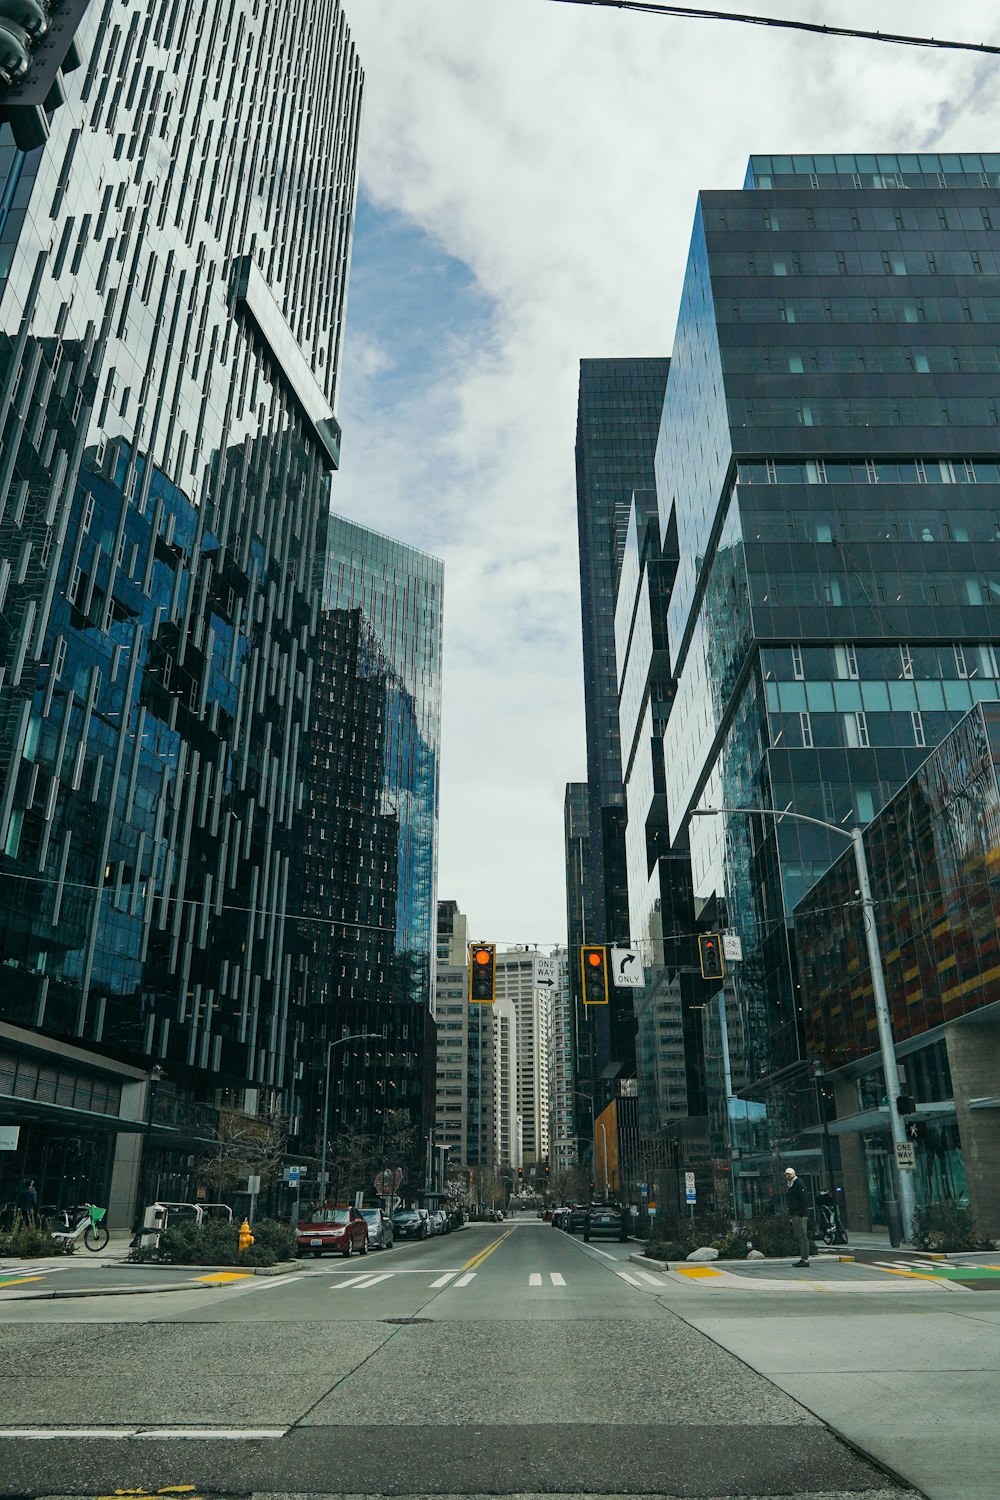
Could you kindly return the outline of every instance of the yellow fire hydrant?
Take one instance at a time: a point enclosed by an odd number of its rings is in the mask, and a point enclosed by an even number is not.
[[[245,1218],[240,1226],[239,1237],[239,1253],[243,1252],[256,1242],[249,1226],[248,1220]]]

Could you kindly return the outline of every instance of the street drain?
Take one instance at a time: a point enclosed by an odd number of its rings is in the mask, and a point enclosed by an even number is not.
[[[404,1325],[423,1324],[430,1323],[434,1321],[428,1318],[416,1317],[394,1317],[381,1320],[389,1324]]]

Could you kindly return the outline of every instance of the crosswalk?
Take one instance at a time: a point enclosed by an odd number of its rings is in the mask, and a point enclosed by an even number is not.
[[[330,1290],[337,1292],[362,1292],[371,1290],[403,1274],[386,1271],[359,1274],[340,1279]],[[474,1271],[460,1272],[456,1270],[439,1274],[430,1284],[430,1289],[435,1291],[462,1290],[469,1287],[478,1274]],[[643,1291],[650,1289],[662,1292],[664,1283],[662,1279],[638,1269],[632,1274],[619,1270],[614,1273],[633,1289]],[[528,1272],[527,1282],[528,1288],[568,1288],[567,1277],[559,1271]]]

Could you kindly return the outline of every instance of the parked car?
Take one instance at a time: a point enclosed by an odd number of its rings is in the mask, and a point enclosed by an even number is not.
[[[571,1210],[569,1206],[559,1206],[552,1211],[551,1216],[551,1223],[553,1228],[567,1230]]]
[[[588,1211],[589,1205],[585,1204],[576,1204],[571,1207],[565,1227],[571,1234],[583,1231]]]
[[[402,1239],[416,1239],[420,1240],[428,1238],[430,1233],[429,1226],[426,1220],[417,1209],[400,1209],[395,1212],[392,1219],[392,1225],[395,1237]]]
[[[297,1252],[300,1257],[310,1253],[319,1259],[324,1253],[338,1252],[348,1258],[356,1251],[364,1256],[368,1251],[368,1231],[366,1222],[359,1210],[347,1205],[332,1207],[321,1207],[312,1211],[309,1217],[299,1222],[297,1233]]]
[[[447,1209],[441,1208],[431,1214],[432,1221],[436,1226],[434,1233],[450,1234],[452,1229],[451,1220]]]
[[[368,1249],[383,1249],[392,1248],[394,1241],[394,1233],[391,1219],[378,1207],[361,1209],[367,1228]]]
[[[617,1204],[591,1204],[585,1217],[583,1229],[584,1242],[589,1242],[592,1237],[609,1236],[624,1242],[628,1239],[629,1217],[628,1210]]]

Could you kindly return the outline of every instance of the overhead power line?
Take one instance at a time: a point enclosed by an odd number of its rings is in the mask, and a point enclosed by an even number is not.
[[[965,51],[988,55],[1000,56],[1000,45],[960,40],[953,40],[839,26],[781,18],[695,7],[655,3],[651,0],[556,0],[554,2],[614,8],[677,18],[711,20],[804,32],[821,35],[940,50]]]

